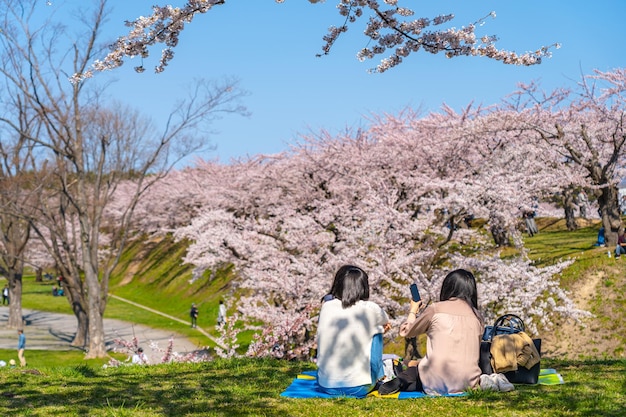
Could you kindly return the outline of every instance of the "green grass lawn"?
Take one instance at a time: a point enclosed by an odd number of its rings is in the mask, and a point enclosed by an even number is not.
[[[563,385],[545,386],[530,386],[518,385],[514,391],[507,393],[476,391],[465,397],[434,398],[403,400],[372,398],[362,399],[290,399],[279,396],[299,371],[312,368],[312,364],[272,360],[237,359],[233,360],[216,360],[208,363],[141,366],[102,369],[83,364],[24,370],[17,368],[0,370],[0,415],[7,416],[237,416],[408,416],[623,416],[626,409],[626,361],[548,362],[544,364],[558,370],[567,382]]]

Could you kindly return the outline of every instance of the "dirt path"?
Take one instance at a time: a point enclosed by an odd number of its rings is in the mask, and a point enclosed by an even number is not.
[[[72,315],[23,309],[23,314],[25,323],[24,330],[27,340],[26,344],[27,349],[38,350],[70,350],[77,349],[70,346],[76,330],[76,318]],[[169,342],[170,338],[174,339],[173,350],[180,353],[193,351],[200,348],[185,337],[170,331],[155,329],[149,327],[115,319],[104,319],[105,335],[105,342],[108,349],[112,349],[114,345],[114,339],[121,338],[127,340],[137,337],[141,346],[148,352],[151,343],[156,343],[160,348],[165,348]],[[7,306],[0,306],[0,349],[17,349],[17,330],[7,328],[9,310]],[[115,298],[188,325],[187,322],[163,313],[118,297],[112,296]],[[197,330],[212,340],[215,339],[202,329]]]
[[[624,280],[619,271],[610,271],[610,275],[615,282],[615,288],[604,287],[603,283],[609,275],[606,271],[595,271],[589,274],[571,289],[571,295],[578,308],[588,311],[592,310],[594,305],[602,310],[599,315],[583,319],[581,323],[576,323],[571,320],[566,320],[555,325],[554,329],[543,334],[542,354],[552,358],[565,359],[595,358],[608,357],[625,357],[622,334],[618,329],[622,329],[623,317],[623,311],[615,308],[620,304],[616,304],[615,298],[620,296]]]

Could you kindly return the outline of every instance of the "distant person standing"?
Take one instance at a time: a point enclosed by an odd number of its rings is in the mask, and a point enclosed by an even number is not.
[[[192,303],[191,310],[190,308],[191,327],[196,329],[197,325],[198,309],[195,303]]]
[[[218,326],[222,326],[225,322],[226,316],[226,307],[221,299],[219,302],[218,317],[217,322]]]
[[[534,217],[535,219],[536,211],[527,210],[523,212],[523,216],[527,229],[528,234],[532,237],[533,236],[538,233],[538,229]]]
[[[9,290],[8,285],[5,285],[2,292],[2,304],[5,305],[5,304],[8,305],[9,303]]]
[[[606,244],[605,231],[604,227],[600,227],[598,234],[597,242],[593,244],[595,245],[593,246],[599,246],[606,247]]]
[[[26,366],[26,362],[25,360],[24,353],[26,341],[26,339],[22,329],[18,329],[18,358],[22,367]]]
[[[626,254],[626,236],[624,227],[623,226],[619,228],[618,235],[618,240],[615,251],[615,259],[619,259],[621,254]]]
[[[577,204],[579,208],[580,217],[584,219],[585,219],[587,218],[587,214],[588,198],[586,193],[581,191],[578,195],[577,198]]]

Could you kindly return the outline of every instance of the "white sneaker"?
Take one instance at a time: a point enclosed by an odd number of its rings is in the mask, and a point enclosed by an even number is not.
[[[499,391],[498,383],[497,382],[493,377],[494,374],[491,375],[487,374],[484,374],[480,375],[480,386],[481,390],[492,391]]]
[[[498,390],[502,392],[509,392],[514,390],[515,388],[513,384],[509,382],[505,375],[500,373],[496,374],[495,373],[491,375],[491,377],[496,383],[498,387]]]

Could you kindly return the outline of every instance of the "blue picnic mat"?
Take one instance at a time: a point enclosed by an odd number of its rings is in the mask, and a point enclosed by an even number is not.
[[[307,371],[297,376],[281,395],[281,396],[291,398],[351,398],[345,396],[341,397],[336,395],[331,395],[320,391],[317,382],[317,371]],[[422,392],[400,392],[388,395],[380,395],[376,390],[367,395],[382,398],[400,399],[423,398],[432,397]],[[461,393],[457,394],[450,394],[446,396],[463,396],[468,395],[465,393]]]
[[[305,371],[297,376],[280,396],[291,398],[341,398],[340,396],[328,394],[320,390],[317,381],[317,370]],[[538,380],[538,384],[543,385],[556,385],[565,383],[563,378],[555,369],[541,369]],[[421,392],[400,392],[388,395],[380,395],[376,390],[367,395],[382,398],[402,399],[423,398],[433,397]],[[452,397],[464,396],[468,393],[461,393],[457,394],[450,394],[444,396]],[[345,396],[342,398],[351,398]]]

